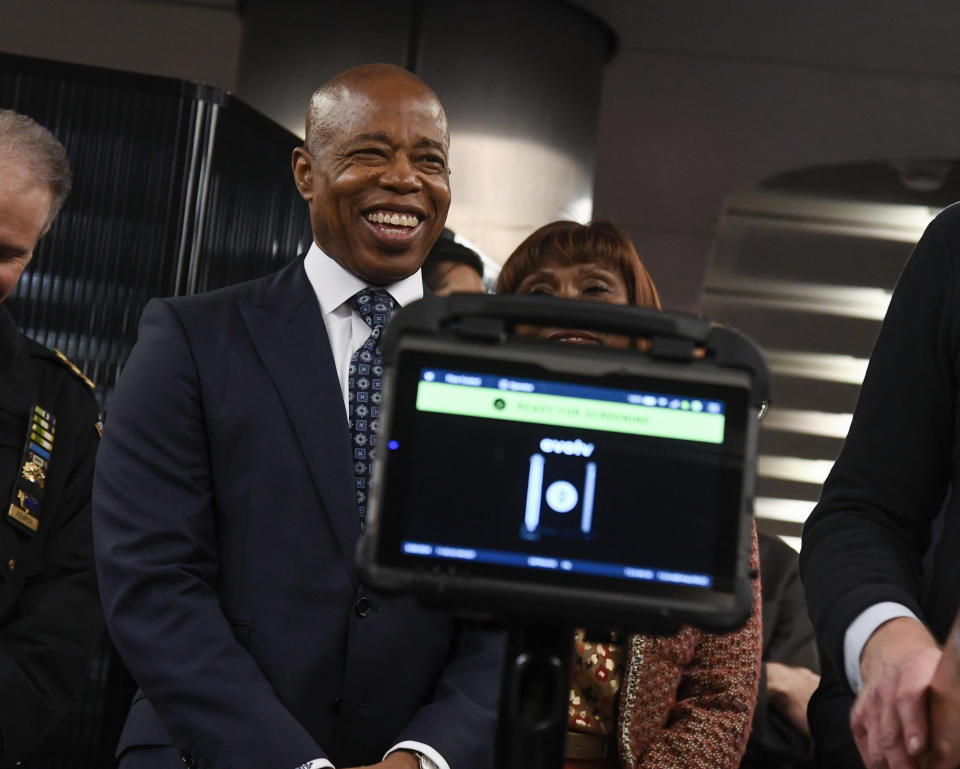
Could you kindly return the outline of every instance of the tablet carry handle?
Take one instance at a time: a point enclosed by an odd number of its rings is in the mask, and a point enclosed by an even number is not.
[[[424,314],[417,320],[435,328],[452,328],[474,319],[494,320],[509,325],[519,323],[587,329],[638,336],[667,335],[700,343],[708,339],[711,323],[693,316],[662,312],[655,309],[560,298],[549,296],[456,294],[448,297],[425,297],[425,301],[410,306]]]
[[[715,366],[746,370],[752,377],[751,405],[762,410],[769,398],[769,372],[763,354],[754,342],[739,332],[695,316],[646,308],[543,296],[510,295],[456,294],[448,297],[429,296],[395,312],[384,338],[384,357],[386,364],[394,363],[399,338],[403,333],[450,334],[460,338],[496,344],[506,341],[517,324],[602,331],[650,339],[650,348],[645,352],[650,358],[689,362],[704,361]]]

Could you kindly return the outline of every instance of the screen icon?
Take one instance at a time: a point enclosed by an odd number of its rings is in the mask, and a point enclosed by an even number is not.
[[[530,455],[527,489],[521,537],[528,540],[537,540],[545,537],[563,539],[577,538],[590,539],[592,534],[597,474],[597,463],[577,456],[555,455],[546,456],[538,452]]]

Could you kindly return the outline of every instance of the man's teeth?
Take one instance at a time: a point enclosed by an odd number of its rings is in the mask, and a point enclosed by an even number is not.
[[[418,217],[413,214],[402,214],[378,211],[367,214],[366,218],[373,223],[409,227],[415,227],[419,222]]]

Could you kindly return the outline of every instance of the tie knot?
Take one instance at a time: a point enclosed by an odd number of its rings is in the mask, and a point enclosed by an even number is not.
[[[378,289],[364,288],[350,298],[349,302],[354,311],[358,313],[372,329],[382,329],[387,323],[396,301],[388,292]]]

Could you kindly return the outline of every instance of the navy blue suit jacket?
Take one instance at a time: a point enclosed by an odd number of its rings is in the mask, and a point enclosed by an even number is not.
[[[359,530],[353,486],[350,440],[342,397],[319,305],[300,260],[267,278],[199,296],[152,301],[143,313],[137,342],[114,395],[97,464],[94,494],[95,543],[104,609],[112,637],[142,689],[131,708],[119,751],[146,745],[176,745],[202,765],[235,769],[292,769],[313,758],[326,757],[339,767],[377,762],[399,740],[416,740],[434,746],[455,769],[491,766],[502,646],[497,635],[460,631],[449,618],[419,609],[409,599],[379,596],[359,583],[353,561]]]

